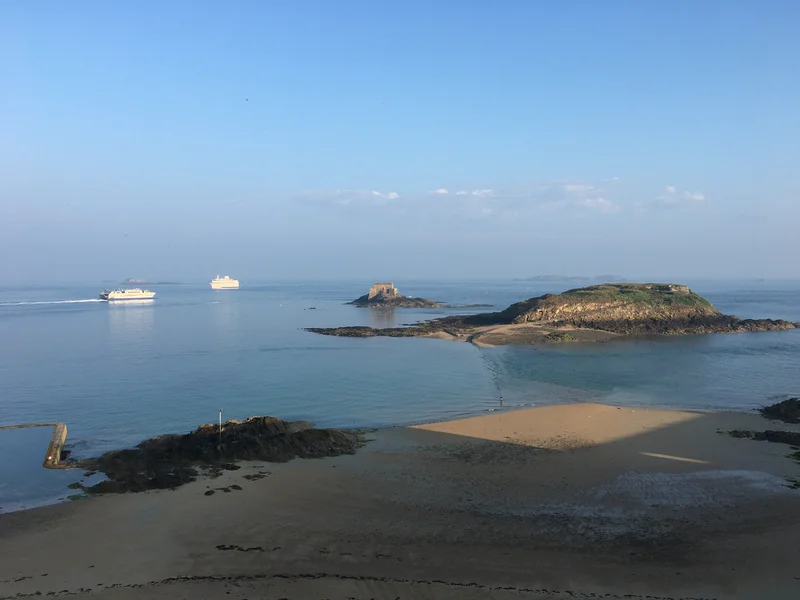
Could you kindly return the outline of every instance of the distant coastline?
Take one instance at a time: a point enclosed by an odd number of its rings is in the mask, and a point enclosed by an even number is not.
[[[180,283],[172,281],[149,281],[144,279],[132,278],[128,278],[122,281],[122,285],[180,285]]]
[[[628,281],[625,278],[617,275],[605,274],[592,277],[584,276],[547,275],[538,275],[525,278],[515,278],[514,281],[537,282],[585,282],[608,283],[620,283]]]

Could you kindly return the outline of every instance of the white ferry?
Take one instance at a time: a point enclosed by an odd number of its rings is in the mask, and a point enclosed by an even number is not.
[[[131,289],[107,290],[103,291],[99,296],[100,300],[113,301],[147,300],[153,299],[156,295],[155,292],[138,288],[129,288]]]
[[[239,289],[239,281],[231,278],[227,275],[221,278],[218,274],[217,277],[210,282],[211,288],[216,290],[223,289]]]

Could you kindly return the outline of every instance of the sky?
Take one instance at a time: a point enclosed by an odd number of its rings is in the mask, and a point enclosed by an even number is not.
[[[800,109],[800,3],[792,1],[563,1],[323,1],[139,2],[5,0],[0,9],[0,282],[117,280],[128,277],[202,282],[220,273],[251,280],[338,278],[373,280],[491,278],[612,273],[631,278],[730,277],[800,278]]]

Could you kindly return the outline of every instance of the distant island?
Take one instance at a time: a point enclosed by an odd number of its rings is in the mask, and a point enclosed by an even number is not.
[[[121,283],[124,285],[180,285],[176,282],[168,281],[158,281],[154,282],[142,279],[134,278],[127,278]]]
[[[373,284],[368,293],[348,303],[359,307],[376,308],[483,308],[491,306],[485,304],[463,305],[458,306],[445,304],[440,302],[423,298],[408,297],[400,293],[393,283],[389,282],[378,282]]]
[[[461,340],[483,345],[519,344],[583,341],[604,341],[623,336],[675,335],[768,331],[800,328],[800,323],[769,319],[743,319],[718,312],[709,301],[694,293],[685,285],[645,283],[626,283],[622,284],[605,284],[569,290],[560,294],[548,294],[513,304],[501,312],[450,316],[423,322],[408,327],[390,328],[375,328],[359,326],[330,328],[308,328],[307,331],[324,335],[355,337],[387,336],[392,337],[432,337]]]

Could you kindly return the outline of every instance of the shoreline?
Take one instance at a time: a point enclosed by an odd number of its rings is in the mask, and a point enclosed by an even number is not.
[[[175,490],[109,495],[0,515],[0,567],[1,597],[68,592],[113,600],[190,595],[209,598],[282,597],[396,597],[479,598],[557,598],[584,593],[663,597],[788,598],[800,594],[800,548],[800,491],[789,488],[788,479],[800,477],[800,465],[787,457],[789,445],[735,438],[719,431],[781,429],[800,433],[800,425],[776,424],[756,414],[723,411],[673,410],[593,404],[567,404],[524,409],[455,420],[367,431],[368,444],[353,455],[278,463],[240,462],[241,469],[194,481]],[[58,556],[57,562],[40,563],[40,556]]]
[[[759,408],[755,407],[746,410],[741,408],[721,408],[717,407],[701,408],[662,404],[657,405],[645,404],[615,404],[594,400],[583,402],[565,402],[550,404],[539,404],[533,403],[499,405],[493,408],[484,408],[477,412],[468,411],[463,415],[450,419],[412,420],[400,424],[334,428],[334,430],[366,437],[370,434],[405,429],[422,429],[450,423],[459,423],[479,419],[499,417],[535,410],[573,406],[604,406],[624,410],[658,411],[710,415],[740,415],[744,417],[759,417]],[[66,504],[91,498],[124,493],[145,493],[163,491],[157,488],[139,492],[106,492],[88,493],[80,489],[67,487],[50,493],[51,499],[33,503],[30,507],[23,507],[8,511],[0,511],[0,518],[6,514],[18,513]],[[94,485],[103,481],[103,474],[86,465],[99,457],[81,458],[72,463],[63,462],[54,466],[48,466],[47,456],[43,465],[44,469],[66,472],[74,472],[77,484],[81,479]],[[35,423],[31,424],[0,427],[0,430],[63,425],[66,431],[66,425],[62,423]],[[197,481],[207,480],[206,470],[214,471],[217,467],[210,465],[201,468]],[[181,432],[167,432],[148,439],[154,439],[166,436],[175,436],[186,435]],[[238,465],[256,461],[244,459],[234,459],[233,463]],[[107,452],[116,452],[136,447],[134,446],[116,449]],[[791,428],[794,424],[778,423],[777,426],[787,426]],[[297,456],[289,461],[308,460]],[[771,422],[765,417],[761,417],[765,425]],[[89,477],[81,474],[88,471]],[[208,427],[207,423],[198,427]],[[54,431],[54,437],[59,433]]]
[[[719,407],[695,407],[672,404],[615,404],[596,399],[590,399],[584,402],[567,401],[551,404],[523,403],[499,405],[465,412],[459,416],[449,419],[412,420],[392,425],[371,425],[351,427],[321,428],[359,435],[366,435],[377,432],[413,428],[423,428],[453,422],[465,421],[557,407],[572,406],[602,405],[620,409],[661,411],[706,414],[735,414],[749,417],[758,416],[759,407],[744,409],[740,407],[731,408]],[[49,499],[41,501],[37,500],[30,506],[0,512],[0,517],[5,514],[16,513],[64,504],[97,496],[119,493],[121,492],[104,492],[88,493],[78,488],[67,487],[48,492]],[[45,468],[75,473],[76,482],[94,485],[103,481],[103,474],[87,464],[100,457],[79,458],[72,463],[64,462],[50,466],[45,463]],[[130,449],[144,442],[167,436],[182,436],[187,432],[167,432],[129,446],[112,450],[106,452],[117,452]],[[67,426],[62,423],[34,423],[22,425],[2,426],[0,430],[63,425],[64,432]],[[201,471],[217,469],[214,465],[200,466],[199,480],[206,477]],[[234,459],[234,463],[247,463],[248,459]],[[307,423],[310,427],[314,426],[304,420],[296,423]],[[90,476],[80,475],[87,470]],[[198,427],[217,426],[205,424]],[[59,433],[56,428],[54,438]],[[158,491],[157,487],[148,491]],[[779,422],[778,426],[787,424]]]
[[[365,326],[352,326],[321,328],[304,328],[305,331],[319,335],[352,338],[362,338],[377,337],[435,339],[471,343],[479,347],[496,347],[506,345],[525,345],[544,346],[554,344],[593,344],[617,341],[655,340],[669,338],[701,336],[749,334],[778,331],[787,332],[800,327],[746,330],[706,331],[692,331],[676,333],[635,333],[627,334],[586,327],[548,325],[525,323],[512,323],[476,326],[464,329],[443,328],[439,329],[430,329],[426,321],[402,327],[376,328]]]

